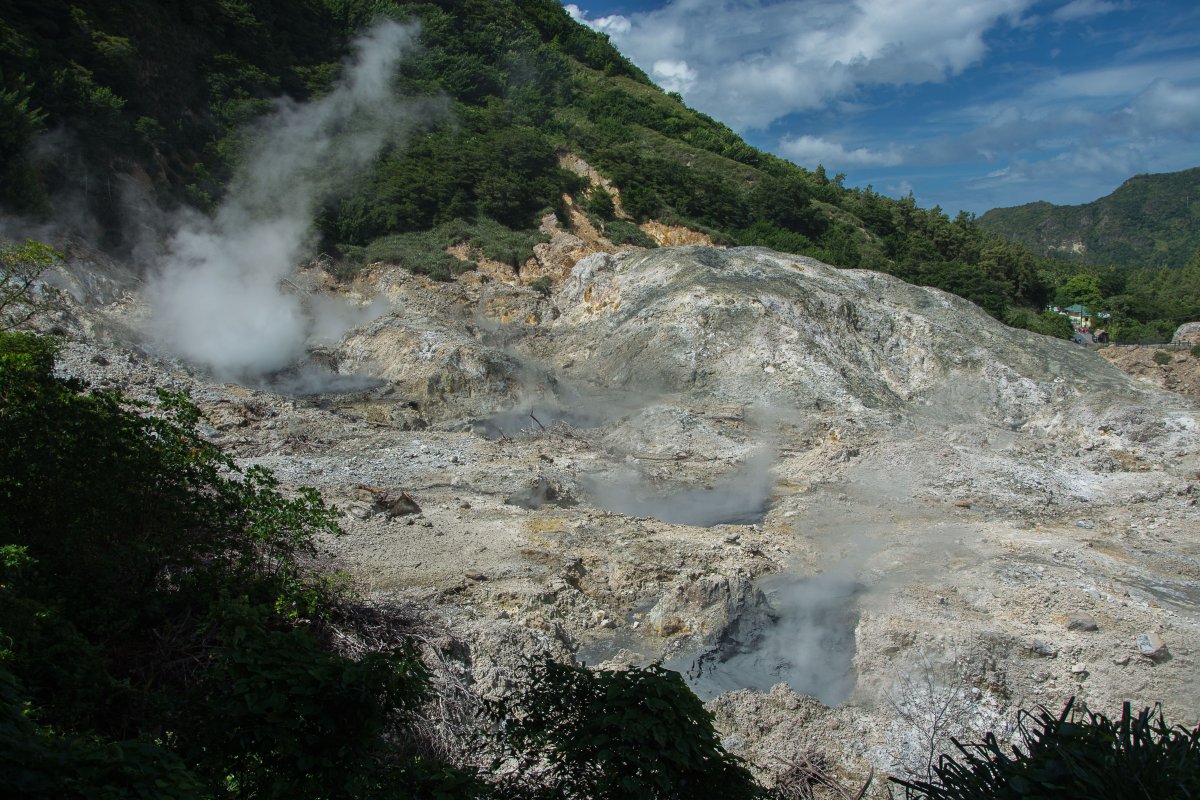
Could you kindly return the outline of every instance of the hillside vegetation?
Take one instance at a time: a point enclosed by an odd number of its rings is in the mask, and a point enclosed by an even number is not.
[[[119,202],[122,176],[153,192],[160,204],[215,205],[254,134],[248,126],[284,94],[300,100],[321,95],[337,77],[352,34],[380,15],[421,22],[421,49],[402,66],[395,91],[446,106],[410,136],[398,136],[346,190],[325,198],[316,221],[320,249],[337,257],[341,276],[368,258],[395,258],[415,269],[448,279],[456,264],[441,251],[450,232],[465,232],[477,247],[518,267],[534,241],[539,218],[571,193],[591,211],[613,241],[653,244],[634,224],[653,219],[704,231],[720,244],[759,245],[812,256],[840,267],[877,269],[966,297],[1008,323],[1063,337],[1071,333],[1061,318],[1040,312],[1075,272],[989,232],[966,213],[951,220],[942,210],[843,186],[843,176],[803,168],[754,149],[727,127],[658,89],[602,36],[572,21],[556,0],[442,0],[402,3],[385,0],[214,0],[108,3],[97,0],[9,0],[0,23],[1,204],[11,211],[49,217],[82,207],[101,223],[103,243],[112,248],[130,247],[131,213]],[[1166,330],[1191,313],[1195,294],[1180,307],[1136,300],[1122,307],[1117,323]],[[625,217],[584,179],[559,166],[559,155],[577,153],[603,173],[619,191]]]
[[[1109,195],[1081,205],[1061,206],[1043,202],[990,210],[979,218],[979,224],[986,229],[1023,244],[1036,254],[1063,258],[1096,265],[1115,264],[1133,268],[1156,267],[1182,268],[1200,248],[1200,167],[1172,173],[1138,175],[1128,180]]]

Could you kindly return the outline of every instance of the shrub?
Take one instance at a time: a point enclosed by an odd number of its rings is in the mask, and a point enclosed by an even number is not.
[[[611,220],[615,218],[615,202],[611,193],[605,187],[597,185],[590,190],[585,205],[587,211],[603,220]]]
[[[1044,311],[1039,314],[1033,313],[1025,309],[1012,309],[1006,315],[1004,320],[1007,325],[1016,328],[1022,328],[1036,333],[1070,340],[1075,334],[1069,317],[1050,311]]]
[[[655,248],[659,245],[638,226],[625,220],[614,219],[604,223],[604,235],[615,245],[630,244],[640,247]]]
[[[1171,362],[1171,354],[1165,351],[1157,350],[1152,356],[1154,363],[1161,366],[1166,365]]]
[[[552,282],[549,276],[541,276],[528,285],[529,287],[540,294],[544,297],[549,297],[552,290]]]
[[[489,705],[493,721],[504,724],[498,737],[505,757],[518,760],[518,773],[531,779],[540,767],[545,797],[597,800],[692,798],[700,797],[755,798],[766,796],[739,759],[724,751],[713,728],[711,715],[685,684],[681,676],[658,665],[621,671],[598,671],[546,661],[531,665],[527,685],[514,696]]]
[[[399,234],[380,238],[370,243],[363,253],[364,263],[384,262],[397,264],[417,274],[427,275],[435,280],[448,281],[455,275],[473,268],[473,264],[461,260],[445,252],[445,248],[437,246],[440,240],[431,232]]]
[[[24,244],[0,242],[0,331],[11,330],[29,320],[39,307],[37,292],[37,282],[44,271],[62,259],[62,255],[44,244],[28,239]]]
[[[1058,800],[1093,800],[1097,798],[1150,799],[1200,797],[1200,727],[1191,730],[1178,726],[1167,726],[1159,707],[1147,708],[1134,715],[1126,702],[1119,720],[1112,720],[1083,706],[1076,707],[1072,699],[1058,716],[1041,707],[1033,711],[1022,711],[1018,717],[1019,745],[1013,746],[1011,756],[992,733],[987,735],[983,742],[965,745],[955,742],[959,756],[943,755],[930,781],[892,780],[906,788],[906,797],[939,800],[1015,800],[1019,798],[1054,798]]]
[[[30,797],[218,797],[395,798],[432,795],[443,785],[470,791],[471,774],[420,760],[405,748],[415,737],[408,724],[428,685],[412,647],[351,660],[328,647],[337,599],[310,566],[317,536],[337,534],[336,513],[310,488],[285,497],[271,473],[257,466],[243,471],[198,432],[199,410],[182,395],[161,392],[155,408],[54,375],[55,347],[51,339],[0,331],[0,795]]]

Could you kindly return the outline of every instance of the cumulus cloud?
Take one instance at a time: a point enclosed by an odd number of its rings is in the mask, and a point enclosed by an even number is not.
[[[654,78],[662,88],[668,91],[685,92],[694,84],[699,76],[695,69],[690,68],[686,61],[677,61],[661,60],[654,63],[651,73]]]
[[[968,4],[955,0],[861,0],[853,4],[823,0],[674,0],[658,10],[592,19],[577,4],[566,8],[576,19],[608,34],[621,50],[639,65],[664,68],[655,78],[683,86],[689,103],[740,129],[761,128],[791,113],[819,108],[852,94],[858,86],[940,82],[979,62],[988,51],[983,36],[997,25],[1016,24],[1033,0],[982,0]],[[677,74],[680,64],[686,65],[686,81]]]
[[[577,21],[585,24],[600,32],[611,34],[620,34],[628,32],[631,28],[631,23],[629,19],[621,15],[610,15],[593,19],[587,19],[587,12],[574,4],[568,4],[563,7],[571,17]]]
[[[838,169],[844,166],[894,166],[903,163],[903,158],[895,146],[884,150],[872,150],[864,147],[848,149],[841,144],[816,136],[803,135],[795,137],[784,137],[780,140],[778,150],[796,163],[810,167],[819,164]]]

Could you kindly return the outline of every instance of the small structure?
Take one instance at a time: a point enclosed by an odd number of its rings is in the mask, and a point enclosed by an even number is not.
[[[1061,314],[1069,317],[1074,328],[1083,331],[1090,331],[1094,323],[1110,319],[1111,315],[1106,312],[1091,312],[1085,305],[1076,304],[1064,308],[1056,306],[1048,306],[1046,310]]]

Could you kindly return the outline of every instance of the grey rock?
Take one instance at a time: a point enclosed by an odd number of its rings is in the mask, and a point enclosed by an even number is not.
[[[1069,615],[1066,623],[1067,629],[1071,631],[1090,632],[1098,631],[1099,627],[1096,621],[1090,614],[1083,613]]]
[[[1155,662],[1160,662],[1166,660],[1171,656],[1165,643],[1157,633],[1153,632],[1144,632],[1138,635],[1136,642],[1141,655]]]
[[[1040,639],[1034,639],[1028,648],[1036,655],[1049,658],[1055,658],[1058,654],[1058,649],[1050,643]]]

